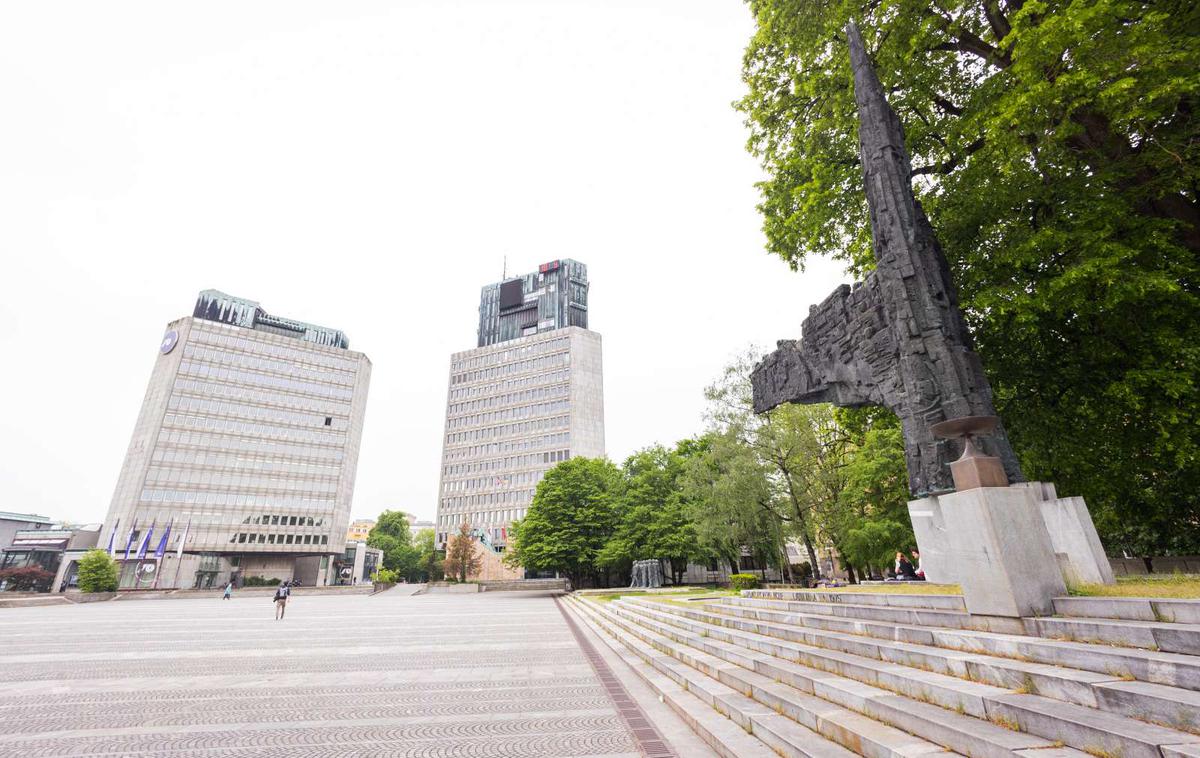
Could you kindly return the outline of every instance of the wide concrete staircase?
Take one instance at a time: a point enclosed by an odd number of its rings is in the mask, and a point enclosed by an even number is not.
[[[1064,598],[1056,602],[1056,617],[1017,620],[971,617],[958,596],[755,590],[711,601],[626,598],[607,603],[572,596],[569,605],[621,655],[718,753],[727,756],[865,756],[872,758],[948,753],[975,756],[1138,758],[1200,758],[1200,624],[1200,601],[1093,598]]]

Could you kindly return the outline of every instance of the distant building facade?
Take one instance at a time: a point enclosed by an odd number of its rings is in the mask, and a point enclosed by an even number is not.
[[[17,530],[10,538],[0,545],[0,571],[7,569],[35,568],[45,573],[45,577],[33,590],[45,592],[58,592],[73,586],[77,578],[77,561],[87,550],[96,548],[101,524],[76,525],[60,523],[38,523],[31,528]],[[14,589],[5,580],[0,579],[0,591]]]
[[[383,550],[367,546],[365,542],[357,541],[347,541],[343,554],[335,560],[335,577],[331,584],[344,585],[353,585],[372,582],[371,576],[382,567],[383,559]]]
[[[464,521],[470,524],[480,541],[497,553],[505,550],[510,522],[524,516],[540,480],[555,464],[575,456],[599,457],[605,455],[602,348],[601,335],[587,329],[587,268],[576,261],[563,260],[541,265],[538,272],[482,288],[478,347],[453,354],[451,360],[437,515],[435,522],[436,543],[442,547]]]
[[[347,542],[365,542],[371,530],[376,524],[375,520],[371,519],[357,519],[351,522],[347,530],[346,539]]]
[[[50,527],[53,523],[51,519],[45,516],[34,514],[26,514],[0,511],[0,550],[10,544],[13,538],[18,531],[34,529],[45,529]]]
[[[147,585],[146,561],[177,557],[186,567],[177,586],[209,586],[250,576],[299,580],[305,584],[325,584],[333,577],[332,560],[344,551],[371,370],[369,358],[351,350],[344,332],[268,314],[258,303],[209,290],[199,293],[192,316],[168,323],[104,525],[100,544],[125,562],[122,587]],[[176,586],[169,578],[149,569],[157,585]]]

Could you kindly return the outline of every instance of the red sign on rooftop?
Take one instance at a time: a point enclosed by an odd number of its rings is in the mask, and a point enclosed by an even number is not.
[[[539,268],[539,272],[543,274],[552,271],[559,269],[560,260],[556,260],[551,262],[542,264]]]

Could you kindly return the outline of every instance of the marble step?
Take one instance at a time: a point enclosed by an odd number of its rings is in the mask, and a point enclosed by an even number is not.
[[[807,600],[780,600],[751,596],[727,598],[726,602],[793,612],[806,612],[851,619],[910,624],[918,626],[970,629],[1020,634],[1026,632],[1020,619],[989,616],[974,616],[963,611],[874,605],[848,601],[827,602]]]
[[[1120,597],[1061,597],[1053,600],[1056,616],[1109,619],[1200,624],[1200,600]]]
[[[701,670],[741,690],[804,723],[814,718],[820,719],[831,708],[848,710],[866,722],[843,716],[843,723],[858,724],[860,731],[874,721],[965,755],[998,758],[1002,756],[1026,755],[1056,748],[1054,742],[908,697],[858,681],[741,648],[736,645],[661,625],[649,620],[621,616],[611,604],[602,611],[616,627]],[[821,732],[849,746],[856,744],[853,735],[837,736],[837,730],[827,729]],[[1083,758],[1079,751],[1070,750],[1063,754]]]
[[[741,652],[723,648],[727,661],[754,669],[755,663],[745,664],[749,656],[757,654],[834,674],[982,719],[999,720],[1027,732],[1082,750],[1100,750],[1145,758],[1158,756],[1160,746],[1200,743],[1200,736],[1087,707],[1030,694],[1013,693],[1000,688],[844,653],[689,620],[670,611],[661,612],[646,608],[644,604],[619,601],[612,606],[611,612],[631,614],[633,621],[678,641],[721,655],[705,646],[717,644],[741,648]]]
[[[1101,643],[1191,655],[1200,655],[1200,624],[1064,617],[1023,618],[1028,634],[1050,638]]]
[[[791,758],[852,758],[857,754],[743,693],[664,653],[645,640],[630,635],[612,624],[591,603],[576,600],[569,606],[604,639],[612,641],[611,647],[673,708],[714,751],[727,758],[764,758],[781,755]],[[897,758],[946,752],[935,745],[924,745],[905,734],[903,739],[869,742],[871,758]]]
[[[776,600],[858,604],[898,608],[912,608],[934,610],[966,611],[964,599],[960,594],[911,594],[856,592],[841,592],[814,590],[783,590],[759,589],[742,591],[742,597]]]
[[[680,644],[647,628],[620,617],[596,603],[586,602],[588,609],[606,625],[613,636],[634,647],[648,647],[666,656],[688,674],[693,687],[709,687],[702,680],[713,681],[743,696],[754,698],[757,704],[781,715],[856,754],[876,758],[898,758],[905,756],[950,755],[945,747],[881,722],[835,703],[796,689],[784,681],[750,671],[695,648]],[[891,694],[879,690],[880,695]]]
[[[616,638],[589,613],[580,601],[568,602],[568,606],[579,621],[593,630],[651,689],[669,707],[715,752],[724,758],[773,758],[778,754],[762,741],[748,733],[740,726],[683,686],[678,679],[667,676],[648,662],[653,657],[665,659],[663,654],[650,650],[644,651],[640,657],[622,639]]]
[[[952,650],[979,653],[1077,669],[1193,690],[1200,690],[1200,658],[1188,655],[1042,638],[1021,633],[1017,634],[920,626],[891,622],[869,621],[804,612],[785,611],[750,603],[732,603],[731,598],[715,603],[704,603],[703,608],[716,613],[801,626],[830,631],[936,646]]]
[[[792,624],[747,619],[711,612],[705,606],[693,607],[672,607],[669,612],[689,619],[890,662],[1008,689],[1020,689],[1054,699],[1157,722],[1177,728],[1190,729],[1200,725],[1200,693],[1159,684],[1126,681],[1117,676],[936,647],[811,629]],[[664,604],[638,598],[626,602],[661,609]]]

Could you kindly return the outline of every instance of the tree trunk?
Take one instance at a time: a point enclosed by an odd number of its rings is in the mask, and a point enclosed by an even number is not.
[[[819,579],[823,578],[815,550],[813,546],[806,525],[802,530],[802,535],[806,549],[810,560],[812,571],[812,575],[814,579]]]
[[[808,552],[814,580],[823,578],[809,534],[806,517],[800,505],[790,473],[784,467],[779,466],[786,479],[789,498],[793,508],[794,518],[803,538],[805,546]]]
[[[782,561],[781,574],[781,579],[790,584],[795,584],[795,579],[794,574],[791,569],[790,559],[787,550],[787,543],[785,537],[781,539],[781,551],[780,556]]]

